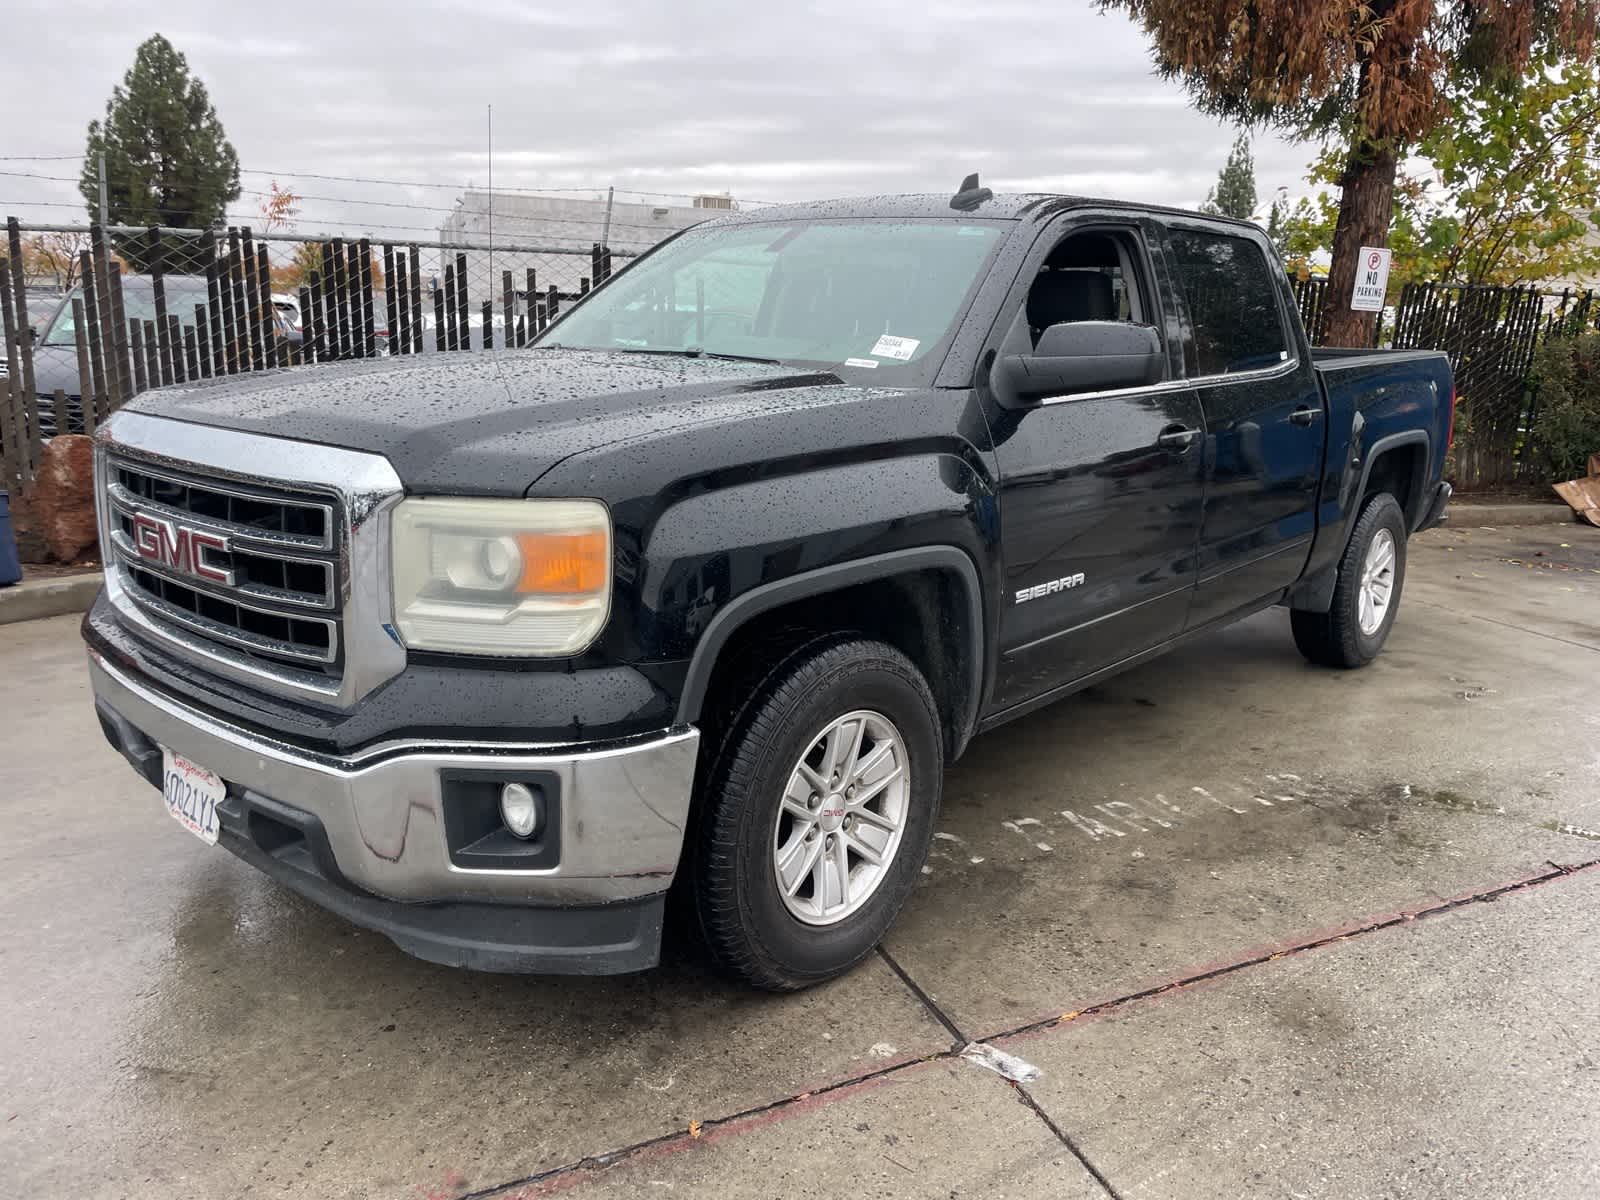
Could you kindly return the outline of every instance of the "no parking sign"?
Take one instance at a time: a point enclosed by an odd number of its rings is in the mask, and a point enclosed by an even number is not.
[[[1360,254],[1351,303],[1351,309],[1358,311],[1381,312],[1384,307],[1391,257],[1390,249],[1362,246]]]

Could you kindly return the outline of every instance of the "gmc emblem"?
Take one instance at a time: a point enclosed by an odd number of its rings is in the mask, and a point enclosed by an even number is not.
[[[219,534],[183,526],[139,511],[132,516],[132,539],[136,550],[141,557],[178,573],[225,586],[234,585],[234,573],[229,569],[216,566],[207,560],[206,550],[225,553],[230,549],[227,539]]]

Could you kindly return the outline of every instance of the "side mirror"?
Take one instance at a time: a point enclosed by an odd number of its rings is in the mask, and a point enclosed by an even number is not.
[[[994,365],[996,397],[1010,406],[1023,406],[1048,396],[1067,395],[1159,383],[1166,361],[1160,336],[1154,327],[1111,321],[1082,321],[1053,325],[1044,330],[1032,354],[1004,356]]]

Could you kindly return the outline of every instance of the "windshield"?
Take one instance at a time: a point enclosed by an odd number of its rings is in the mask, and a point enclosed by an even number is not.
[[[573,309],[540,340],[545,345],[644,353],[698,352],[821,366],[879,370],[883,383],[922,380],[938,365],[940,352],[1010,223],[940,219],[917,221],[864,219],[845,221],[799,221],[746,224],[692,230],[661,247]]]
[[[192,328],[195,323],[194,305],[208,301],[206,281],[202,279],[195,281],[168,279],[163,282],[167,314],[177,317],[183,326]],[[63,304],[43,339],[45,346],[72,346],[75,342],[75,327],[71,299],[82,299],[83,291],[81,286],[73,288],[67,303]],[[124,311],[130,320],[153,321],[156,316],[153,291],[148,285],[134,287],[125,279],[122,294]]]

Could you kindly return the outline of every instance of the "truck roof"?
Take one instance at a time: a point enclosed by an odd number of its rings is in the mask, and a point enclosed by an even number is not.
[[[1157,213],[1175,216],[1194,217],[1256,229],[1253,223],[1184,209],[1104,198],[1046,193],[997,193],[970,209],[952,209],[950,194],[927,193],[878,195],[772,205],[728,214],[717,218],[715,224],[756,223],[779,220],[817,220],[864,217],[967,220],[988,219],[1040,221],[1067,209],[1082,207],[1121,209],[1134,213]]]

